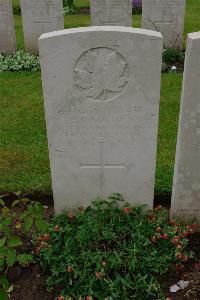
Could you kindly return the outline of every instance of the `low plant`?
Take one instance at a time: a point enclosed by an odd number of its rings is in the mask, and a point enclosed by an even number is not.
[[[76,15],[80,13],[76,10],[78,9],[73,8],[75,7],[65,6],[63,9],[63,14],[66,15],[72,15],[76,14]]]
[[[49,228],[49,234],[38,237],[35,250],[42,265],[49,275],[47,283],[49,289],[55,289],[60,295],[57,299],[142,299],[165,299],[164,295],[158,280],[160,276],[172,270],[181,268],[182,264],[188,260],[192,255],[186,251],[189,234],[193,231],[193,227],[182,226],[174,221],[170,222],[168,218],[168,211],[159,206],[154,211],[145,211],[143,206],[131,208],[127,203],[120,209],[119,202],[123,200],[120,195],[116,194],[106,200],[98,199],[90,206],[85,209],[80,208],[76,214],[72,212],[66,212],[53,218]]]
[[[63,0],[63,8],[64,6],[63,10],[63,14],[65,15],[69,15],[78,14],[77,10],[74,5],[74,1],[72,0]]]
[[[40,67],[39,58],[35,56],[25,52],[24,50],[19,50],[15,53],[10,55],[4,55],[0,54],[0,72],[7,71],[36,71],[40,70]]]
[[[142,0],[132,0],[133,12],[135,14],[141,14],[142,12]]]
[[[16,264],[23,266],[33,262],[33,255],[30,253],[24,253],[23,248],[23,241],[24,237],[32,237],[32,232],[46,232],[48,228],[48,224],[43,217],[43,206],[38,202],[34,202],[20,196],[20,193],[16,193],[17,199],[13,201],[11,207],[7,206],[2,198],[0,198],[0,205],[1,209],[0,220],[0,272],[2,272],[6,275],[9,268]],[[0,279],[0,295],[7,295],[8,291],[9,284],[5,276],[1,276]]]
[[[184,54],[180,49],[174,48],[168,48],[163,51],[163,61],[166,63],[170,63],[172,64],[177,63],[184,62]]]

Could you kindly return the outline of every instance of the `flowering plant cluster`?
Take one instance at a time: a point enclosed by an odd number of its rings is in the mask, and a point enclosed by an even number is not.
[[[93,206],[84,209],[80,208],[76,214],[72,212],[66,212],[53,218],[48,235],[38,236],[36,244],[36,252],[44,269],[50,274],[47,280],[48,288],[56,290],[59,300],[72,299],[82,299],[86,300],[99,299],[165,299],[159,281],[160,276],[172,270],[179,270],[192,255],[185,250],[188,243],[188,236],[195,230],[194,226],[184,226],[168,219],[168,211],[160,207],[148,212],[142,207],[130,207],[127,203],[122,207],[118,205],[120,197],[114,197],[105,201],[98,200],[93,202]]]
[[[19,71],[30,71],[32,72],[41,70],[40,69],[40,67],[39,58],[35,56],[25,52],[24,50],[18,50],[17,52],[13,54],[5,55],[0,54],[0,73],[6,71],[16,72]]]
[[[141,13],[142,11],[142,0],[132,0],[133,12],[136,13]]]

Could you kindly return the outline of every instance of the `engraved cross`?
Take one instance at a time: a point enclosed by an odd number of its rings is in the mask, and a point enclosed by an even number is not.
[[[105,164],[105,154],[104,143],[103,141],[99,141],[98,143],[99,145],[100,159],[100,163],[98,164],[81,164],[81,169],[99,169],[100,171],[100,182],[101,194],[101,198],[103,198],[103,191],[104,181],[105,173],[105,169],[124,169],[125,167],[125,165],[123,164],[114,163],[110,164]]]

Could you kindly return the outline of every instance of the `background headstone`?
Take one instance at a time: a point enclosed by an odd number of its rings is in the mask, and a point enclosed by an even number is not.
[[[180,48],[182,47],[182,38],[184,26],[185,6],[185,0],[142,0],[142,27],[146,29],[156,30],[162,33],[164,40],[164,47],[169,48],[173,47]]]
[[[71,29],[42,35],[39,40],[40,56],[44,94],[47,129],[55,207],[57,213],[64,208],[73,208],[90,204],[97,196],[105,198],[112,193],[121,193],[132,204],[146,203],[151,208],[153,204],[154,183],[156,160],[157,134],[160,92],[161,63],[163,39],[160,33],[138,29],[117,26],[101,27],[95,27]]]
[[[132,27],[132,0],[122,0],[124,1],[118,0],[91,0],[90,2],[91,20],[91,24],[94,26],[116,25]]]
[[[16,50],[16,41],[14,25],[13,17],[12,4],[11,0],[0,0],[0,53],[9,54],[14,53]]]
[[[64,27],[63,7],[62,0],[21,0],[21,6],[23,26],[25,45],[26,51],[34,54],[38,54],[38,39],[40,35],[44,33],[63,29]]]
[[[179,132],[177,144],[175,169],[171,210],[171,218],[178,217],[184,221],[191,220],[196,217],[199,223],[200,221],[200,66],[200,32],[198,33],[192,33],[188,35],[188,41],[187,46],[185,66],[182,97],[179,125]]]

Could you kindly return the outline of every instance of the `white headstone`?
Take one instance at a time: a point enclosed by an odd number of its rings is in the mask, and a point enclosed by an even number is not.
[[[73,208],[90,204],[97,196],[105,198],[112,193],[120,193],[133,204],[145,203],[152,208],[154,189],[154,179],[156,160],[157,130],[159,109],[162,45],[163,41],[160,33],[145,30],[114,26],[101,26],[66,30],[42,35],[39,40],[40,55],[45,103],[46,118],[55,207],[57,213],[64,208]]]
[[[167,48],[175,47],[180,49],[182,46],[182,38],[184,26],[185,6],[185,0],[142,0],[142,27],[144,28],[158,31],[162,33],[164,40],[164,46]]]
[[[26,51],[34,54],[38,54],[38,39],[40,35],[44,33],[59,30],[63,30],[64,26],[63,7],[62,0],[21,0],[21,6],[23,26],[25,45]]]
[[[179,125],[179,132],[177,144],[175,169],[171,210],[171,218],[178,217],[186,221],[192,220],[193,218],[197,218],[198,222],[200,222],[200,32],[198,33],[192,33],[188,35],[188,41],[187,46],[185,66],[182,97]]]
[[[0,53],[9,54],[14,53],[16,50],[16,41],[14,25],[12,8],[12,4],[11,0],[0,0]]]
[[[132,0],[122,0],[124,1],[118,0],[91,0],[90,2],[91,16],[91,24],[94,26],[103,26],[107,25],[124,26],[132,27]]]

